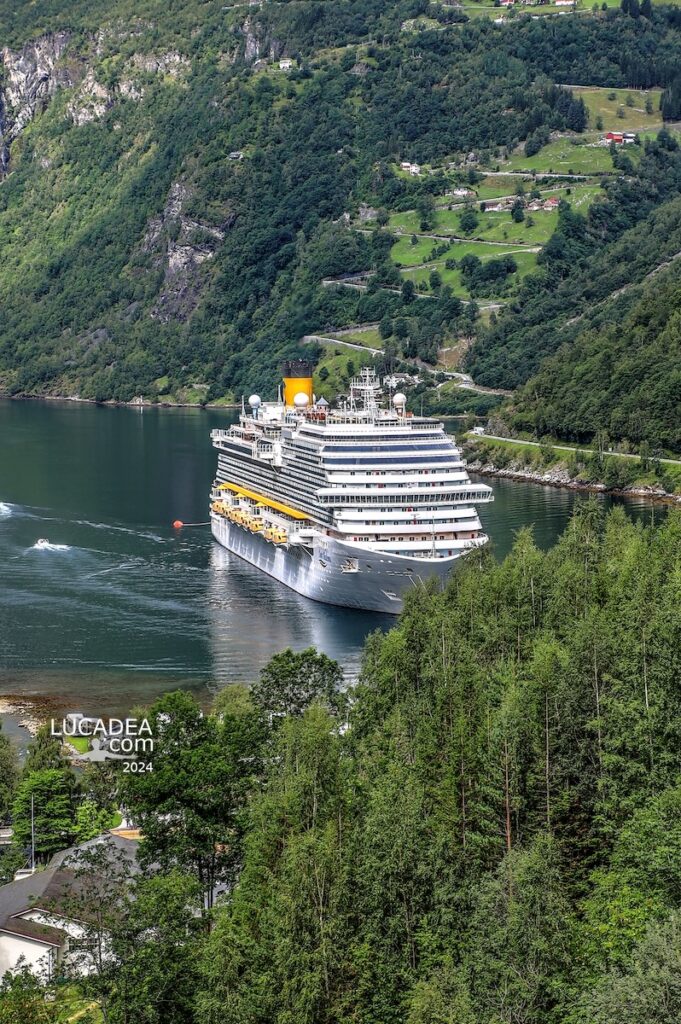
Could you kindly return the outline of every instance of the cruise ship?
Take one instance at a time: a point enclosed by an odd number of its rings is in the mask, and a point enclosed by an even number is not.
[[[210,434],[219,460],[211,495],[212,534],[220,544],[303,596],[329,604],[393,614],[401,612],[405,594],[434,576],[443,584],[460,558],[487,542],[475,505],[492,500],[491,487],[471,482],[457,448],[440,421],[408,413],[403,393],[385,397],[373,370],[365,367],[351,383],[349,394],[334,407],[313,395],[311,368],[301,360],[285,363],[278,401],[269,403],[252,394],[236,425]]]

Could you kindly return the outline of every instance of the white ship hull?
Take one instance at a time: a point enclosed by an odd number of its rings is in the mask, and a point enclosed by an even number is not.
[[[214,512],[210,516],[213,536],[222,546],[303,596],[326,604],[399,615],[403,608],[403,599],[406,594],[434,577],[443,585],[463,555],[435,559],[413,558],[369,551],[355,544],[342,542],[326,536],[316,536],[313,549],[297,545],[278,545]]]

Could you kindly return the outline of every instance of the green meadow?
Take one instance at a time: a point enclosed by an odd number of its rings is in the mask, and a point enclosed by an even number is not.
[[[509,170],[532,171],[537,174],[545,173],[568,174],[582,174],[589,175],[614,171],[611,155],[608,146],[589,145],[578,137],[564,137],[548,144],[533,156],[527,157],[521,152],[514,154],[503,164],[503,168]]]

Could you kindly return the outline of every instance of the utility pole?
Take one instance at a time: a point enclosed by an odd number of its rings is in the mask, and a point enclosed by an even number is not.
[[[31,798],[31,870],[35,871],[35,833],[34,810],[34,796],[32,793]]]

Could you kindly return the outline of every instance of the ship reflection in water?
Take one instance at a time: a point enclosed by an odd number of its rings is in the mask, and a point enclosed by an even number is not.
[[[343,664],[348,679],[355,678],[360,668],[363,636],[376,629],[386,629],[395,624],[392,616],[322,605],[299,595],[217,544],[211,548],[208,603],[214,677],[222,683],[253,680],[253,665],[263,666],[273,654],[287,647],[300,650],[312,645]]]

